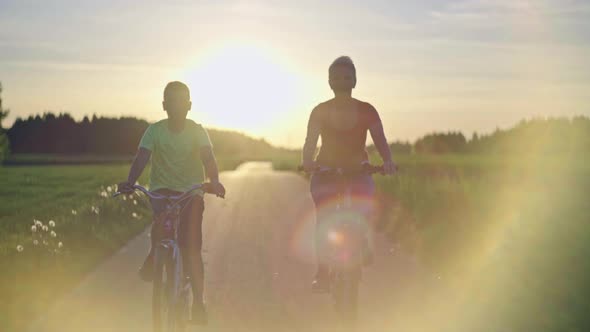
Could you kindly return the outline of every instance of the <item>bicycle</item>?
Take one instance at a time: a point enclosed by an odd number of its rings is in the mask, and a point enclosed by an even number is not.
[[[184,273],[182,255],[178,242],[178,233],[182,203],[194,197],[196,190],[202,190],[207,193],[211,193],[211,189],[208,183],[195,185],[180,195],[165,195],[150,191],[140,185],[133,185],[132,189],[140,191],[152,199],[165,199],[168,203],[165,211],[156,217],[153,227],[157,227],[156,234],[159,234],[157,244],[154,248],[154,272],[152,302],[152,315],[153,331],[158,332],[165,330],[169,332],[182,332],[188,324],[191,309],[192,297],[190,279]],[[117,191],[113,197],[123,194]]]
[[[328,246],[324,247],[329,271],[330,292],[337,313],[343,321],[347,321],[354,324],[356,320],[358,309],[358,288],[361,278],[365,258],[364,255],[368,245],[366,231],[360,221],[356,218],[342,218],[327,232],[328,238]],[[363,174],[371,175],[384,172],[383,166],[376,166],[368,164],[362,164],[361,168],[353,169],[334,168],[319,166],[310,174],[322,174],[335,177],[335,180],[343,180],[347,177]],[[352,208],[352,201],[350,188],[346,188],[338,193],[337,202],[335,206],[335,212]],[[299,166],[299,171],[303,171],[303,167]]]

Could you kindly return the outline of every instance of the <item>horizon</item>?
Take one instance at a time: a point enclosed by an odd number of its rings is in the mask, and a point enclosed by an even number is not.
[[[504,127],[497,126],[492,130],[484,132],[480,132],[474,131],[469,133],[459,130],[447,130],[443,129],[434,131],[425,132],[412,139],[389,139],[388,144],[401,143],[405,144],[408,143],[412,145],[418,140],[423,138],[428,135],[435,134],[459,133],[463,135],[468,143],[471,141],[475,132],[479,138],[493,135],[495,131],[499,130],[504,131],[513,129],[523,122],[534,121],[539,120],[543,121],[560,120],[566,120],[571,121],[578,117],[590,120],[590,116],[586,115],[574,115],[570,116],[560,116],[556,117],[550,116],[537,116],[521,119],[514,123]],[[126,116],[124,115],[116,117],[105,116],[100,114],[86,114],[78,118],[67,112],[56,112],[48,111],[43,113],[31,114],[24,117],[18,117],[25,122],[28,118],[37,116],[42,117],[46,114],[52,114],[57,117],[62,114],[66,114],[72,117],[78,123],[82,122],[86,116],[91,122],[94,115],[99,118],[117,119],[128,118],[133,118],[141,121],[145,121],[151,124],[147,119],[134,116]],[[238,129],[231,129],[208,126],[203,124],[207,130],[211,130],[222,131],[241,134],[252,139],[262,139],[276,148],[294,150],[300,150],[301,146],[291,146],[278,145],[264,137],[255,135]],[[366,146],[373,146],[373,142],[368,142]],[[14,125],[14,121],[10,126],[4,129],[9,129]]]
[[[460,131],[468,138],[474,132],[489,133],[498,128],[508,128],[533,117],[557,117],[590,116],[590,42],[590,4],[580,0],[504,1],[476,0],[425,1],[420,3],[374,0],[364,3],[343,2],[296,3],[222,1],[215,3],[192,3],[120,2],[110,1],[99,4],[63,0],[53,3],[39,3],[34,8],[17,0],[0,2],[0,68],[4,106],[12,111],[3,126],[11,127],[16,117],[25,118],[33,114],[69,112],[76,120],[91,114],[110,117],[132,116],[152,122],[166,117],[160,106],[163,88],[168,81],[182,80],[191,88],[193,107],[190,117],[208,127],[241,132],[253,137],[263,138],[275,146],[295,148],[303,144],[308,116],[314,106],[332,97],[327,81],[327,69],[332,60],[343,54],[351,56],[357,67],[359,83],[352,96],[372,103],[379,111],[389,141],[413,141],[430,132]]]

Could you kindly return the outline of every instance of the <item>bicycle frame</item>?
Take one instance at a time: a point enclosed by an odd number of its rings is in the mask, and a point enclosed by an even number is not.
[[[350,246],[348,253],[344,252],[343,260],[339,261],[339,257],[341,248],[336,248],[333,252],[330,244],[328,255],[328,265],[330,277],[330,290],[334,303],[335,308],[343,322],[347,322],[353,325],[356,321],[358,297],[358,285],[361,278],[363,263],[363,246],[366,245],[366,232],[363,232],[358,221],[358,220],[337,220],[335,232],[342,232],[342,234],[335,233],[335,242],[342,242],[340,237],[344,237],[344,243],[339,243],[344,246]],[[337,176],[345,176],[355,174],[366,174],[370,175],[379,172],[383,172],[383,167],[379,166],[372,166],[368,164],[363,164],[358,170],[350,172],[340,169],[335,169],[327,167],[319,167],[313,172],[317,174],[325,173]],[[338,192],[338,198],[335,210],[337,212],[346,209],[353,209],[353,204],[350,186]]]
[[[202,183],[192,187],[183,194],[171,196],[148,191],[145,187],[134,185],[132,189],[139,190],[152,199],[165,199],[167,203],[166,210],[157,217],[152,227],[163,227],[169,218],[173,217],[173,234],[171,238],[158,239],[154,247],[154,278],[152,307],[154,331],[158,332],[162,330],[162,313],[167,314],[166,327],[168,331],[182,331],[185,327],[190,309],[190,301],[191,289],[189,281],[185,278],[182,254],[178,241],[178,233],[180,222],[181,205],[187,200],[193,198],[196,190],[203,188]],[[162,297],[165,297],[167,306],[162,306]],[[166,270],[166,284],[163,283],[163,274]],[[114,193],[116,197],[122,193]],[[167,313],[162,311],[167,309]]]

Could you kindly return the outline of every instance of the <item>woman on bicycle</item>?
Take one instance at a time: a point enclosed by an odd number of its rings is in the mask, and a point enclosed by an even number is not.
[[[312,110],[307,127],[307,134],[303,150],[302,160],[304,171],[313,172],[318,165],[342,169],[359,168],[361,164],[368,162],[368,154],[365,147],[367,131],[371,134],[374,143],[383,161],[384,173],[392,175],[395,169],[379,115],[375,108],[370,104],[352,97],[352,90],[357,84],[356,69],[352,60],[346,56],[340,56],[329,66],[329,84],[334,93],[334,98],[319,104]],[[329,283],[328,269],[322,258],[320,250],[323,235],[319,226],[322,220],[320,208],[324,202],[329,201],[342,190],[341,183],[337,184],[333,177],[317,174],[312,176],[311,183],[311,192],[316,208],[317,223],[316,232],[316,252],[318,259],[318,267],[315,279],[312,283],[312,289],[317,292],[328,291]],[[348,179],[345,184],[353,196],[360,195],[365,197],[373,195],[375,186],[371,176],[362,174]],[[322,145],[316,160],[314,158],[318,140],[321,135]],[[363,211],[368,216],[371,211]]]

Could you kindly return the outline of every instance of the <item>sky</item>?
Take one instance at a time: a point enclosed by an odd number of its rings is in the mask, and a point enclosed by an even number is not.
[[[162,92],[167,82],[180,79],[190,85],[193,104],[190,118],[209,127],[238,130],[282,146],[297,147],[303,144],[308,116],[313,106],[332,97],[327,81],[327,67],[339,55],[349,55],[357,66],[358,84],[352,95],[374,105],[380,114],[389,140],[411,140],[433,131],[491,132],[498,127],[506,129],[525,117],[590,115],[590,0],[459,0],[271,1],[132,1],[126,0],[82,1],[14,1],[0,0],[0,81],[3,85],[4,106],[12,111],[3,126],[10,126],[15,118],[50,111],[71,113],[77,120],[86,115],[133,116],[155,121],[166,116],[161,108]]]

